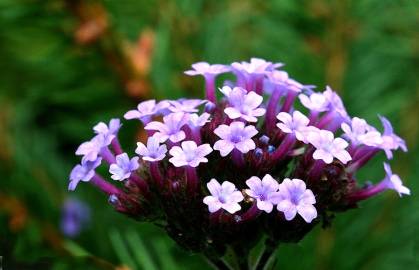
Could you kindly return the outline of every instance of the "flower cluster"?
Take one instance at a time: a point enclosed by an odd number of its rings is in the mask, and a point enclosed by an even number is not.
[[[252,58],[249,62],[233,63],[229,65],[212,65],[202,62],[192,65],[193,69],[185,72],[189,76],[204,76],[206,100],[188,99],[156,101],[152,100],[141,102],[135,110],[128,111],[123,117],[128,120],[140,121],[149,136],[146,141],[137,143],[137,149],[124,152],[118,140],[118,132],[121,127],[120,119],[113,119],[107,124],[101,122],[94,127],[95,137],[79,146],[75,154],[82,156],[81,163],[73,168],[70,177],[69,189],[74,190],[80,181],[92,183],[109,196],[109,201],[116,210],[141,221],[149,221],[163,224],[168,234],[183,247],[192,251],[223,256],[228,246],[250,249],[255,242],[265,236],[273,243],[298,241],[320,221],[329,224],[334,212],[355,208],[358,202],[388,189],[395,190],[400,196],[411,193],[397,175],[393,174],[389,165],[384,163],[386,177],[379,184],[362,186],[357,183],[356,172],[365,166],[370,159],[383,151],[388,159],[392,159],[394,150],[407,151],[405,142],[395,134],[389,121],[380,115],[384,129],[382,133],[363,119],[349,116],[339,95],[327,86],[324,92],[315,92],[312,86],[304,85],[289,77],[285,71],[279,69],[283,64],[269,62],[262,59]],[[227,82],[220,88],[216,87],[217,74],[232,72],[236,77],[235,83]],[[100,165],[107,167],[112,183],[99,174],[97,170]]]

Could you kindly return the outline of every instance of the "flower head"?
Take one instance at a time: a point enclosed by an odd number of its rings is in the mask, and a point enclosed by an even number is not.
[[[350,125],[346,123],[341,123],[341,127],[345,134],[345,137],[349,139],[354,146],[362,144],[369,146],[379,146],[382,142],[381,134],[372,127],[368,125],[365,120],[357,117],[354,117],[351,122]]]
[[[256,175],[252,177],[246,181],[247,186],[251,189],[245,191],[251,197],[255,199],[257,204],[257,208],[268,213],[272,211],[274,203],[273,199],[277,193],[279,186],[278,182],[270,175],[266,174],[261,181]]]
[[[169,140],[174,143],[181,141],[186,138],[185,132],[181,129],[188,121],[189,115],[182,112],[178,112],[176,113],[172,113],[168,115],[163,118],[163,123],[155,121],[148,123],[145,127],[146,130],[153,130],[157,131],[153,136],[159,139],[160,143]]]
[[[312,223],[310,222],[317,217],[317,209],[313,206],[316,202],[314,194],[311,190],[306,188],[305,182],[299,179],[292,179],[286,178],[279,186],[278,194],[275,198],[277,205],[277,210],[283,212],[285,217],[287,221],[294,219],[297,213],[308,223]]]
[[[126,113],[125,112],[124,118],[128,120],[133,119],[138,119],[146,123],[149,122],[150,118],[155,115],[160,113],[170,105],[168,101],[163,101],[156,103],[155,99],[142,102],[137,105],[137,110],[131,110]]]
[[[192,64],[192,66],[193,70],[189,70],[184,72],[186,74],[190,76],[203,75],[203,76],[210,75],[215,75],[223,73],[230,71],[230,67],[223,65],[218,64],[210,65],[209,63],[205,62],[198,62],[194,64]]]
[[[109,172],[112,174],[111,177],[113,180],[117,180],[121,181],[129,178],[130,177],[132,172],[137,170],[139,167],[139,162],[138,164],[139,157],[134,157],[130,160],[127,154],[126,153],[122,153],[122,154],[116,156],[116,163],[110,165]]]
[[[137,149],[134,151],[140,156],[142,156],[142,159],[148,161],[153,162],[161,160],[165,158],[167,152],[167,148],[166,145],[160,145],[160,140],[156,137],[153,136],[148,138],[147,142],[147,146],[140,142],[137,143]]]
[[[82,163],[74,167],[70,174],[70,182],[68,188],[68,189],[72,191],[76,188],[77,184],[81,181],[86,182],[90,181],[93,177],[95,173],[95,169],[101,164],[102,159],[100,157],[93,161],[82,161]]]
[[[386,176],[382,183],[386,188],[394,190],[398,193],[401,198],[404,195],[410,195],[410,189],[404,186],[402,181],[398,175],[397,174],[393,174],[390,166],[388,163],[384,163],[384,167],[386,174]]]
[[[352,159],[349,153],[344,149],[349,145],[344,139],[340,138],[335,138],[332,132],[325,130],[320,130],[317,132],[312,132],[308,135],[307,139],[316,149],[313,154],[313,158],[317,160],[322,160],[328,164],[332,163],[334,157],[336,158],[345,164]]]
[[[105,144],[109,145],[116,136],[121,126],[122,126],[119,119],[111,119],[109,123],[109,125],[107,125],[103,122],[99,122],[93,129],[95,133],[103,136],[104,138]]]
[[[298,140],[303,141],[305,140],[304,132],[306,129],[309,123],[309,119],[299,111],[294,111],[291,117],[290,113],[282,112],[277,115],[277,119],[281,121],[277,124],[277,127],[283,131],[285,133],[290,133],[295,134],[295,136]]]
[[[224,111],[230,119],[236,119],[241,118],[249,122],[257,122],[257,117],[264,115],[266,110],[263,108],[259,108],[263,101],[263,97],[259,95],[252,91],[248,93],[246,90],[240,87],[234,87],[232,90],[229,86],[224,86],[221,91],[228,99],[229,103],[231,107],[227,107]]]
[[[380,119],[384,128],[384,131],[382,137],[382,142],[380,146],[385,152],[387,157],[387,158],[392,159],[393,155],[391,150],[396,150],[400,148],[405,152],[407,152],[407,149],[405,141],[399,137],[399,136],[394,133],[393,128],[390,122],[386,117],[380,116]]]
[[[252,150],[256,147],[252,137],[256,135],[258,132],[254,126],[247,126],[242,122],[232,122],[229,126],[225,125],[221,125],[214,130],[214,133],[222,139],[217,141],[214,145],[214,150],[218,150],[223,157],[229,154],[233,149],[238,149],[241,153],[246,153]]]
[[[184,166],[197,167],[200,163],[204,162],[205,164],[209,160],[204,156],[206,156],[213,151],[209,144],[205,144],[197,146],[196,142],[192,141],[185,141],[181,143],[181,147],[177,146],[172,147],[169,152],[172,157],[168,160],[176,167],[180,167]]]
[[[208,190],[209,190],[211,195],[204,198],[203,202],[208,205],[209,212],[213,213],[218,211],[219,209],[223,209],[227,211],[232,214],[240,210],[242,208],[239,204],[244,198],[241,192],[237,190],[234,184],[228,181],[224,181],[221,186],[217,179],[212,179],[207,185]]]

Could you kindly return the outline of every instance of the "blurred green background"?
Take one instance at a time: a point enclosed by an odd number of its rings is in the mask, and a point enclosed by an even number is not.
[[[412,190],[412,196],[399,199],[395,192],[388,192],[361,204],[361,209],[338,215],[332,227],[326,230],[318,228],[298,245],[281,246],[278,252],[280,269],[419,269],[419,83],[419,0],[340,0],[214,1],[192,0],[105,0],[101,1],[53,0],[0,0],[0,254],[6,269],[208,269],[202,257],[183,252],[160,229],[150,225],[137,223],[113,211],[102,194],[88,185],[80,185],[74,194],[67,191],[68,174],[78,159],[73,155],[76,147],[92,135],[91,127],[97,122],[120,116],[145,98],[175,98],[183,96],[203,96],[201,79],[185,77],[182,73],[194,62],[227,63],[257,57],[286,64],[285,69],[293,77],[304,84],[316,84],[322,90],[327,83],[341,94],[351,115],[363,117],[378,127],[377,113],[385,115],[394,123],[395,129],[408,142],[408,154],[398,152],[391,163],[394,170]],[[90,224],[75,238],[64,237],[60,229],[63,202],[69,198],[77,198],[89,205],[91,212]],[[378,181],[384,176],[381,156],[361,172],[360,179]],[[142,132],[134,123],[126,123],[121,135],[123,145],[133,145]]]

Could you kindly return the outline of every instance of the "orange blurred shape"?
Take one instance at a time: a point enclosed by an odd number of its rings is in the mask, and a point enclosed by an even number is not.
[[[149,82],[142,78],[137,78],[139,79],[132,79],[128,80],[125,84],[125,87],[129,96],[142,98],[147,96],[150,91],[150,87]]]
[[[150,29],[144,29],[141,33],[135,45],[130,48],[130,57],[134,68],[138,74],[145,76],[148,75],[151,67],[151,61],[153,53],[155,42],[155,33]]]
[[[17,199],[13,197],[8,196],[4,194],[0,194],[0,211],[5,210],[7,214],[8,213],[10,217],[9,222],[9,227],[12,232],[16,232],[22,230],[25,226],[27,222],[28,217],[27,210],[23,203],[22,203]]]
[[[108,20],[106,12],[102,5],[95,3],[81,3],[77,8],[77,13],[80,18],[81,22],[74,34],[76,42],[79,44],[88,44],[93,42],[100,38],[106,31],[108,27]]]
[[[122,266],[118,266],[114,269],[117,270],[131,270],[131,268],[127,266],[123,265]]]

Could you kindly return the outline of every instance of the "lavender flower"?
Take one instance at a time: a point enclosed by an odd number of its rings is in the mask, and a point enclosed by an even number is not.
[[[160,141],[157,137],[151,136],[153,137],[149,137],[147,142],[147,146],[140,142],[137,143],[137,149],[134,151],[140,156],[142,156],[142,159],[148,161],[152,162],[159,161],[165,158],[167,152],[167,148],[166,145],[160,145]]]
[[[97,159],[102,148],[108,146],[107,142],[108,142],[102,134],[99,134],[89,141],[85,142],[80,145],[76,151],[76,155],[81,155],[83,156],[83,160],[88,161],[94,161]]]
[[[328,111],[329,109],[329,100],[321,93],[312,93],[309,97],[304,94],[301,94],[297,97],[299,97],[300,101],[304,106],[312,111],[321,112]]]
[[[77,199],[66,199],[63,205],[62,211],[62,215],[60,228],[64,235],[71,238],[78,236],[81,232],[88,224],[90,220],[90,209],[88,205]]]
[[[381,134],[372,127],[368,125],[365,120],[354,116],[349,126],[347,123],[341,123],[341,127],[345,134],[345,137],[351,141],[352,145],[356,146],[362,144],[369,146],[377,146],[381,145],[383,141],[381,137]]]
[[[204,113],[200,115],[196,114],[190,114],[189,116],[189,120],[188,125],[193,128],[196,128],[204,126],[206,123],[210,122],[209,118],[212,116],[208,113]]]
[[[209,144],[204,144],[199,146],[193,141],[185,141],[181,143],[181,147],[177,146],[172,147],[169,152],[172,157],[168,160],[176,167],[180,167],[184,166],[197,167],[200,163],[204,162],[205,164],[209,160],[204,156],[206,156],[213,151]]]
[[[137,110],[131,110],[127,112],[124,116],[124,118],[128,120],[133,119],[137,119],[141,120],[144,124],[150,122],[151,117],[155,115],[160,113],[163,110],[169,107],[169,105],[170,105],[168,101],[163,101],[156,103],[155,99],[142,102],[137,105]]]
[[[132,172],[137,170],[139,167],[139,162],[138,164],[139,157],[134,157],[130,160],[127,154],[125,153],[124,153],[117,156],[116,157],[116,163],[110,165],[109,172],[113,175],[110,177],[114,180],[117,180],[121,181],[129,178],[130,177]]]
[[[214,130],[214,133],[222,139],[217,141],[214,145],[214,150],[220,151],[221,156],[225,157],[234,149],[238,149],[242,153],[246,153],[256,148],[254,141],[251,138],[257,134],[258,132],[254,126],[247,126],[242,122],[232,122],[229,126],[225,125],[221,125]]]
[[[328,86],[327,86],[325,91],[323,93],[324,97],[328,100],[331,110],[337,113],[342,119],[346,121],[350,120],[347,112],[339,95],[335,92]]]
[[[190,113],[195,113],[199,111],[197,107],[207,102],[206,100],[194,99],[179,99],[181,100],[173,101],[168,101],[170,102],[170,106],[168,108],[171,112],[175,113],[179,112]]]
[[[112,141],[116,136],[118,132],[121,127],[121,124],[119,119],[111,119],[109,123],[109,125],[107,125],[103,122],[99,122],[93,129],[95,133],[103,136],[104,142],[107,145],[111,144]]]
[[[385,178],[379,185],[384,187],[388,189],[391,189],[397,192],[401,198],[403,195],[410,195],[410,190],[406,187],[403,185],[402,181],[398,175],[397,174],[393,174],[390,166],[388,163],[384,163],[384,168],[386,173],[386,177]]]
[[[251,57],[250,62],[241,61],[243,62],[235,62],[230,65],[237,71],[243,72],[249,75],[254,74],[264,74],[269,71],[271,71],[276,68],[283,66],[283,64],[282,63],[278,63],[274,64],[263,59],[257,58],[252,58]]]
[[[325,130],[319,130],[319,132],[313,132],[309,134],[307,138],[310,143],[316,148],[315,152],[313,154],[313,158],[317,160],[323,160],[327,164],[332,163],[334,157],[336,158],[345,164],[352,159],[349,153],[344,149],[349,145],[344,139],[340,138],[335,138],[332,132]]]
[[[277,119],[281,121],[277,125],[277,127],[283,131],[285,133],[295,134],[296,138],[301,141],[305,141],[305,132],[309,123],[309,119],[299,111],[294,111],[292,115],[292,116],[286,112],[282,112],[277,115]]]
[[[239,204],[244,198],[241,192],[237,190],[234,184],[228,181],[224,181],[221,186],[216,179],[212,179],[207,185],[209,191],[211,195],[204,198],[203,202],[208,205],[209,212],[214,213],[221,209],[225,210],[232,214],[240,210],[242,208]]]
[[[224,111],[230,119],[236,119],[241,118],[249,122],[257,122],[257,117],[264,115],[266,110],[262,108],[258,108],[261,104],[263,100],[262,96],[259,95],[254,92],[247,93],[243,88],[237,87],[232,89],[228,86],[224,86],[221,91],[228,99],[229,103],[232,107],[226,107]]]
[[[95,174],[95,170],[101,163],[102,159],[100,157],[93,161],[89,161],[87,160],[78,165],[75,166],[71,172],[70,177],[70,182],[68,188],[69,190],[74,191],[76,187],[80,181],[87,182],[91,180]]]
[[[298,179],[292,179],[286,178],[279,186],[279,194],[272,200],[276,201],[278,210],[284,213],[286,220],[293,220],[298,213],[307,223],[311,223],[313,219],[317,218],[317,209],[313,206],[316,202],[315,196],[311,190],[306,188],[305,181]]]
[[[202,75],[203,76],[212,75],[216,75],[230,71],[230,68],[227,66],[218,64],[212,65],[206,62],[198,62],[192,65],[193,70],[189,70],[184,72],[186,74],[190,76]]]
[[[289,91],[300,92],[304,87],[302,84],[290,78],[287,72],[278,70],[274,70],[271,72],[267,73],[267,77],[269,80],[269,82],[275,85],[282,87],[282,89]]]
[[[384,132],[381,138],[382,138],[382,143],[380,146],[385,152],[388,159],[392,159],[393,155],[391,150],[396,150],[400,148],[405,152],[407,152],[407,148],[405,142],[405,141],[395,134],[394,133],[393,128],[390,122],[386,117],[380,116],[380,119],[384,128]]]
[[[163,123],[156,121],[148,123],[145,127],[146,130],[153,130],[157,131],[153,136],[159,139],[160,142],[164,142],[169,139],[170,141],[174,143],[182,141],[186,137],[185,132],[181,129],[188,121],[189,115],[182,112],[178,112],[176,113],[172,113],[168,115],[163,118]]]
[[[246,190],[246,193],[257,201],[257,208],[268,213],[272,211],[274,203],[272,199],[276,197],[279,186],[278,182],[270,175],[266,174],[261,181],[257,176],[250,177],[246,182],[246,183],[250,190]]]

